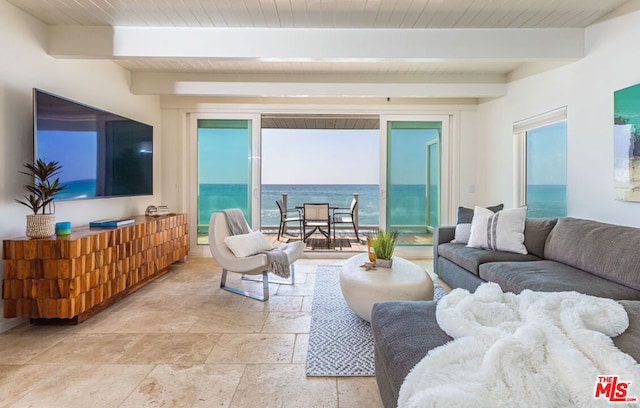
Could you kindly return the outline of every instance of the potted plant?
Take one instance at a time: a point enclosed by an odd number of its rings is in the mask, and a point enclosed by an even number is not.
[[[390,268],[392,265],[392,257],[397,241],[398,233],[390,231],[380,230],[372,239],[371,245],[373,246],[376,257],[376,266]]]
[[[54,178],[60,171],[62,167],[57,161],[52,161],[46,162],[40,159],[33,163],[25,163],[24,167],[28,170],[20,172],[31,177],[31,183],[24,186],[29,194],[24,196],[24,199],[20,200],[16,199],[17,202],[28,207],[34,214],[27,215],[26,236],[33,238],[42,238],[52,236],[55,232],[55,211],[52,205],[56,194],[67,187],[61,183],[58,177]]]

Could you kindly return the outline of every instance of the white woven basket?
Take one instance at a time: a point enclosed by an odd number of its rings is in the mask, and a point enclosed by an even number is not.
[[[55,234],[55,214],[31,214],[26,216],[27,217],[26,224],[26,236],[32,238],[44,238],[49,237]]]

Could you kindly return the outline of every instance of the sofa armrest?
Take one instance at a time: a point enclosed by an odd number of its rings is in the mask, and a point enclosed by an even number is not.
[[[437,226],[434,232],[434,246],[444,243],[448,243],[454,239],[455,235],[455,226]]]
[[[433,262],[434,272],[437,276],[438,272],[438,245],[443,243],[447,243],[454,239],[455,235],[455,226],[440,226],[435,229],[433,236]]]
[[[371,318],[371,327],[374,338],[376,379],[385,408],[396,408],[400,389],[405,378],[414,366],[421,361],[430,350],[440,346],[452,340],[439,326],[435,317],[436,309],[436,302],[422,301],[391,301],[373,304]]]

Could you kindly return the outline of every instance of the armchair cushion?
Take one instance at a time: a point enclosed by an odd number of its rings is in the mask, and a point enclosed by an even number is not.
[[[260,231],[255,231],[247,234],[235,235],[231,235],[224,238],[224,243],[226,244],[236,257],[243,258],[255,254],[259,252],[273,249],[273,246]]]

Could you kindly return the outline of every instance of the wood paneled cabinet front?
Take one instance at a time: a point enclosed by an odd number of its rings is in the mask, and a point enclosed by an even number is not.
[[[93,228],[85,227],[73,230],[71,235],[41,239],[16,238],[3,241],[2,254],[4,265],[3,293],[5,318],[19,317],[30,318],[34,322],[59,322],[79,323],[169,271],[171,264],[185,258],[189,252],[188,233],[188,220],[186,214],[171,214],[157,217],[137,216],[134,224],[116,228]]]

